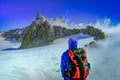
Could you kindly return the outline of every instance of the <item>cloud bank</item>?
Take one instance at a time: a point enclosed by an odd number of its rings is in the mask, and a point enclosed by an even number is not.
[[[120,80],[120,54],[119,55],[120,51],[119,53],[120,49],[120,36],[119,38],[120,32],[120,24],[119,24],[115,26],[111,26],[110,23],[111,22],[110,19],[105,19],[102,24],[99,20],[97,23],[93,24],[95,26],[103,30],[104,31],[105,31],[107,38],[105,40],[101,41],[98,42],[98,44],[102,47],[96,48],[89,48],[87,49],[89,57],[88,57],[92,66],[92,67],[89,78],[87,79],[90,80]]]

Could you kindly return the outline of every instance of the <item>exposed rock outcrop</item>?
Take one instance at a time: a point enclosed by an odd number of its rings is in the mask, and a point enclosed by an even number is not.
[[[104,39],[105,37],[105,33],[103,31],[92,26],[88,26],[84,29],[80,29],[80,31],[81,33],[88,34],[95,37],[95,40]]]
[[[32,24],[30,25],[28,30],[26,34],[24,35],[22,43],[20,48],[27,48],[36,47],[40,46],[47,45],[53,42],[54,39],[53,39],[51,27],[47,21],[46,19],[45,21],[39,24]]]

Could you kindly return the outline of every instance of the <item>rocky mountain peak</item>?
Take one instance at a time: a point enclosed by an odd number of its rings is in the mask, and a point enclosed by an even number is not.
[[[36,16],[36,18],[32,23],[32,25],[40,25],[44,23],[46,22],[44,21],[48,20],[43,16],[40,15],[40,12],[38,12]]]
[[[41,16],[40,12],[38,12],[36,18],[36,20],[41,19]]]

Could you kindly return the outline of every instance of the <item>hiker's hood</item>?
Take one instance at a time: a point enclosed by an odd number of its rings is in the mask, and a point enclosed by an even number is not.
[[[77,46],[78,42],[76,38],[72,37],[70,37],[68,41],[69,47],[69,49],[79,48]]]

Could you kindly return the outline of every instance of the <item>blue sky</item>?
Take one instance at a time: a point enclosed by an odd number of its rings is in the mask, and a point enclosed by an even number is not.
[[[60,17],[64,17],[70,19],[70,21],[77,23],[78,22],[83,22],[87,23],[94,22],[98,19],[109,18],[114,22],[120,23],[120,1],[118,0],[0,0],[0,31],[3,31],[11,29],[24,27],[29,25],[35,18],[36,15],[39,10],[41,14],[42,15],[51,18]]]

